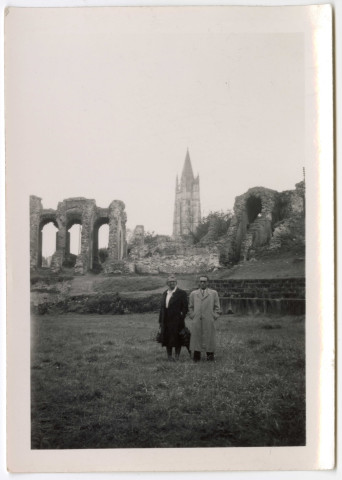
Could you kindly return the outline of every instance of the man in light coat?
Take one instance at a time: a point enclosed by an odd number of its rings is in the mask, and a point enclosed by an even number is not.
[[[193,360],[196,362],[200,360],[202,351],[206,352],[208,361],[214,361],[214,356],[216,344],[216,331],[214,323],[218,318],[221,312],[219,299],[217,291],[208,288],[208,277],[204,275],[200,277],[199,284],[199,289],[194,291],[190,294],[189,305],[189,318],[193,320],[191,327],[190,349],[193,354]]]

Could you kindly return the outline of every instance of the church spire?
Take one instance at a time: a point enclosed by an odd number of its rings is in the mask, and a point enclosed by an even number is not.
[[[186,157],[185,160],[182,173],[181,179],[182,181],[189,180],[193,181],[194,180],[194,176],[192,167],[189,154],[189,150],[187,149]]]
[[[188,236],[192,233],[194,233],[201,220],[200,199],[199,174],[195,179],[190,159],[189,150],[187,149],[186,155],[181,177],[179,183],[177,175],[176,181],[175,204],[174,211],[173,234],[173,238],[179,238],[183,236]]]

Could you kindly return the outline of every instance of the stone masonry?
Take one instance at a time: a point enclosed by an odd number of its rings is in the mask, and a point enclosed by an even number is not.
[[[180,182],[178,180],[178,175],[176,179],[175,199],[173,228],[173,237],[177,239],[190,234],[195,231],[201,220],[200,199],[199,176],[195,178],[193,172],[190,159],[189,151],[187,151]]]
[[[244,194],[236,197],[234,207],[234,214],[229,227],[225,241],[224,249],[228,260],[232,263],[248,260],[253,257],[253,253],[257,248],[265,246],[271,250],[276,250],[280,248],[282,240],[288,235],[293,235],[293,231],[304,246],[305,240],[305,186],[303,181],[296,185],[296,190],[280,192],[262,187],[255,187],[250,189]]]
[[[126,238],[126,216],[124,202],[115,199],[107,208],[100,208],[96,206],[95,200],[79,197],[66,199],[58,203],[57,210],[43,208],[41,198],[34,196],[30,196],[30,266],[32,271],[42,266],[42,230],[45,225],[52,222],[58,230],[56,234],[56,250],[52,257],[51,266],[51,271],[57,272],[61,270],[70,252],[70,236],[69,229],[75,224],[82,225],[81,240],[81,250],[76,259],[74,270],[76,274],[83,274],[90,270],[95,269],[99,266],[98,245],[98,230],[104,224],[109,224],[109,233],[108,256],[103,266],[103,270],[107,273],[112,273],[127,255]]]
[[[219,252],[216,246],[212,245],[203,246],[193,245],[189,242],[183,239],[176,240],[165,236],[157,236],[152,244],[136,245],[131,247],[128,259],[134,267],[135,272],[141,274],[158,274],[171,273],[186,274],[212,271],[216,269],[220,266],[219,259]]]
[[[143,246],[144,244],[144,234],[145,236],[144,226],[142,225],[137,225],[134,230],[133,237],[133,241],[139,246]]]
[[[224,314],[269,314],[267,313],[277,314],[300,315],[305,314],[305,278],[259,279],[230,279],[224,280],[220,279],[210,280],[209,286],[217,290],[220,298],[221,307]]]

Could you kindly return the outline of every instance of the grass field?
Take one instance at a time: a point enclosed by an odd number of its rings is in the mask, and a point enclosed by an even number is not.
[[[97,293],[108,293],[112,294],[116,292],[120,293],[137,292],[145,293],[150,291],[161,292],[167,288],[166,282],[167,280],[167,275],[139,275],[135,274],[118,276],[107,276],[88,274],[84,276],[74,277],[72,281],[70,295]],[[196,289],[198,285],[198,275],[185,274],[177,276],[179,287],[188,290]]]
[[[252,317],[223,316],[217,322],[217,350],[215,363],[203,361],[195,365],[183,348],[179,362],[167,362],[165,350],[153,340],[157,328],[157,314],[145,314],[106,316],[72,314],[57,316],[48,315],[32,317],[31,399],[32,403],[32,449],[180,447],[256,446],[296,446],[305,444],[305,317]]]

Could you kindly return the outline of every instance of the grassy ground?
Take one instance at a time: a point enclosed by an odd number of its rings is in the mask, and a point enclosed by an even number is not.
[[[157,290],[164,287],[167,288],[166,283],[166,276],[165,278],[158,276],[139,276],[135,275],[107,277],[99,275],[89,274],[88,275],[74,278],[72,283],[71,294],[74,295],[80,293],[102,293],[127,292],[144,291]]]
[[[32,357],[31,361],[32,419],[32,449],[92,448],[256,446],[291,446],[305,444],[305,366],[304,317],[247,317],[223,316],[217,322],[218,346],[215,363],[203,361],[195,365],[183,349],[178,363],[167,362],[165,351],[153,340],[157,324],[156,314],[105,316],[68,314],[61,316],[32,317]]]
[[[262,279],[298,277],[305,277],[305,256],[304,252],[296,254],[292,252],[278,252],[273,254],[246,262],[242,262],[229,269],[222,269],[210,276],[218,278],[231,279]]]
[[[159,294],[166,289],[167,274],[159,275],[140,275],[136,274],[108,276],[89,272],[81,276],[73,276],[72,268],[61,274],[53,274],[47,269],[41,269],[31,276],[32,292],[32,300],[34,305],[45,301],[52,303],[70,297],[86,295],[111,294],[119,293],[123,297],[128,298],[133,297],[137,299],[146,298],[153,294]],[[209,274],[210,279],[245,279],[305,277],[305,256],[304,252],[289,251],[262,256],[248,262],[242,262],[230,268],[223,268]],[[198,287],[198,274],[178,274],[177,278],[179,287],[189,291],[193,290]]]
[[[166,283],[167,279],[167,275],[133,275],[111,276],[112,277],[90,274],[84,276],[74,277],[71,288],[70,295],[76,295],[86,293],[123,293],[140,292],[144,294],[151,292],[163,292],[167,287]],[[197,275],[184,275],[178,277],[178,284],[180,288],[193,289],[197,287]]]

